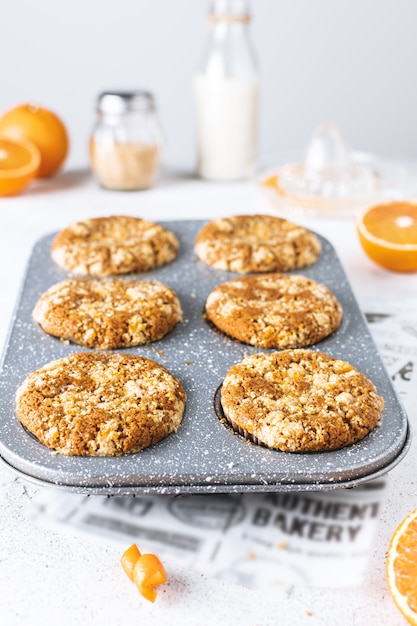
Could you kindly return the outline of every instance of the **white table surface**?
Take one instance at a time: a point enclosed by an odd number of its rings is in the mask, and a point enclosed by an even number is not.
[[[270,590],[254,591],[176,567],[169,567],[169,583],[154,604],[144,601],[126,578],[119,565],[120,549],[95,538],[48,530],[34,523],[31,517],[31,497],[41,488],[18,477],[0,463],[0,623],[5,626],[121,624],[186,625],[214,624],[252,626],[303,624],[336,626],[379,625],[401,626],[405,622],[392,603],[385,585],[384,560],[389,539],[398,522],[417,505],[417,444],[415,440],[408,455],[388,476],[388,490],[370,556],[366,581],[361,587],[342,589],[292,588],[284,599]],[[153,220],[209,219],[237,213],[274,212],[272,206],[252,183],[222,184],[204,183],[184,174],[164,176],[152,191],[127,193],[100,190],[87,172],[65,172],[53,180],[37,184],[20,197],[0,199],[0,341],[3,346],[30,250],[38,238],[83,218],[115,214],[129,214]],[[400,300],[417,291],[417,274],[400,274],[384,271],[370,262],[360,248],[352,219],[296,218],[295,221],[313,229],[329,239],[336,249],[359,302],[364,295]]]

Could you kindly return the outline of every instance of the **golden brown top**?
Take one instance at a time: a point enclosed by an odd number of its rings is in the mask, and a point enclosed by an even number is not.
[[[108,217],[94,218],[72,224],[60,232],[52,243],[51,254],[54,261],[61,267],[77,274],[85,275],[89,274],[103,276],[113,274],[121,274],[137,272],[144,272],[168,263],[175,258],[179,247],[178,241],[174,234],[159,224],[134,217],[117,215]]]
[[[40,297],[33,311],[33,317],[45,331],[64,340],[69,340],[91,348],[110,349],[133,346],[151,342],[159,339],[172,330],[182,318],[181,306],[177,296],[169,287],[158,281],[127,280],[111,278],[72,277],[52,286]]]
[[[242,342],[265,348],[277,348],[282,349],[308,346],[321,340],[339,327],[342,317],[342,308],[335,296],[327,287],[303,276],[278,273],[268,273],[241,277],[219,285],[209,295],[206,302],[206,317],[224,332]]]
[[[155,362],[145,358],[129,354],[113,353],[83,352],[73,354],[48,364],[28,376],[16,392],[16,414],[19,420],[45,445],[65,455],[100,456],[114,456],[138,451],[157,442],[164,437],[177,430],[181,422],[186,400],[186,394],[179,380],[163,367]]]
[[[380,423],[384,400],[378,395],[373,382],[347,362],[320,352],[300,349],[248,356],[230,369],[224,380],[221,395],[221,402],[225,415],[234,427],[252,436],[256,442],[284,451],[299,452],[332,450],[349,445],[361,439]]]
[[[219,269],[235,271],[240,273],[285,271],[310,265],[316,261],[321,251],[321,244],[316,236],[302,227],[278,217],[266,215],[238,215],[214,220],[205,224],[196,238],[194,248],[196,255],[203,261]]]

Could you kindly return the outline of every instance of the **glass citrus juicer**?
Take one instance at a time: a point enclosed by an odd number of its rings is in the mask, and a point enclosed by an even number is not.
[[[267,171],[258,179],[273,204],[284,212],[290,210],[294,214],[313,214],[331,216],[345,216],[354,214],[359,209],[367,205],[400,197],[408,176],[407,168],[400,164],[368,153],[351,151],[337,126],[331,122],[326,122],[315,131],[308,144],[301,162],[286,162],[280,167]]]

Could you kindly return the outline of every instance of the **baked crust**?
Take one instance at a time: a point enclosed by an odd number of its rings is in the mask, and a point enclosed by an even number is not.
[[[182,318],[181,306],[177,296],[169,287],[158,281],[127,280],[111,278],[72,277],[52,286],[40,297],[33,311],[33,316],[45,332],[55,336],[90,348],[109,349],[128,347],[153,342],[168,334]]]
[[[284,219],[269,215],[258,214],[254,215],[238,215],[214,220],[205,224],[195,239],[194,250],[198,258],[208,264],[218,269],[234,271],[240,273],[263,272],[281,272],[299,268],[310,265],[316,261],[321,251],[321,244],[317,237],[309,231]]]
[[[284,349],[309,346],[323,339],[338,328],[342,319],[342,307],[332,292],[326,287],[309,278],[303,276],[278,273],[268,273],[241,277],[221,284],[212,290],[206,301],[206,317],[226,334],[242,342],[259,347]]]
[[[133,453],[156,443],[171,433],[176,431],[181,423],[186,399],[186,394],[179,380],[163,367],[155,362],[135,355],[115,353],[82,352],[73,354],[48,364],[29,375],[18,389],[16,395],[16,414],[21,423],[46,446],[64,455],[99,456],[117,456],[128,453]]]
[[[311,350],[298,349],[272,353],[256,354],[247,357],[230,369],[224,380],[221,391],[221,404],[226,418],[235,430],[259,444],[287,452],[311,452],[333,450],[350,445],[363,438],[380,423],[384,402],[378,394],[374,385],[367,377],[345,361],[333,358],[329,355]]]
[[[127,216],[116,215],[108,217],[94,218],[72,224],[58,233],[52,244],[51,255],[57,265],[78,275],[91,275],[104,276],[114,274],[123,274],[137,272],[144,272],[171,262],[176,256],[180,244],[174,234],[159,224],[138,218]]]

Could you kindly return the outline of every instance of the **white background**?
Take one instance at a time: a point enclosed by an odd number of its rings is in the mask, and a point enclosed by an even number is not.
[[[74,0],[67,2],[52,0],[1,0],[0,58],[2,62],[0,90],[0,112],[21,102],[30,101],[53,109],[63,118],[70,132],[71,150],[66,167],[84,167],[87,163],[87,141],[93,122],[96,95],[103,89],[144,88],[154,92],[167,141],[165,162],[193,168],[195,158],[192,80],[204,46],[208,0]],[[302,151],[314,128],[322,122],[331,119],[341,127],[351,147],[391,157],[417,157],[417,36],[417,0],[252,0],[252,40],[257,52],[262,78],[262,98],[260,151],[262,158],[294,150]]]

